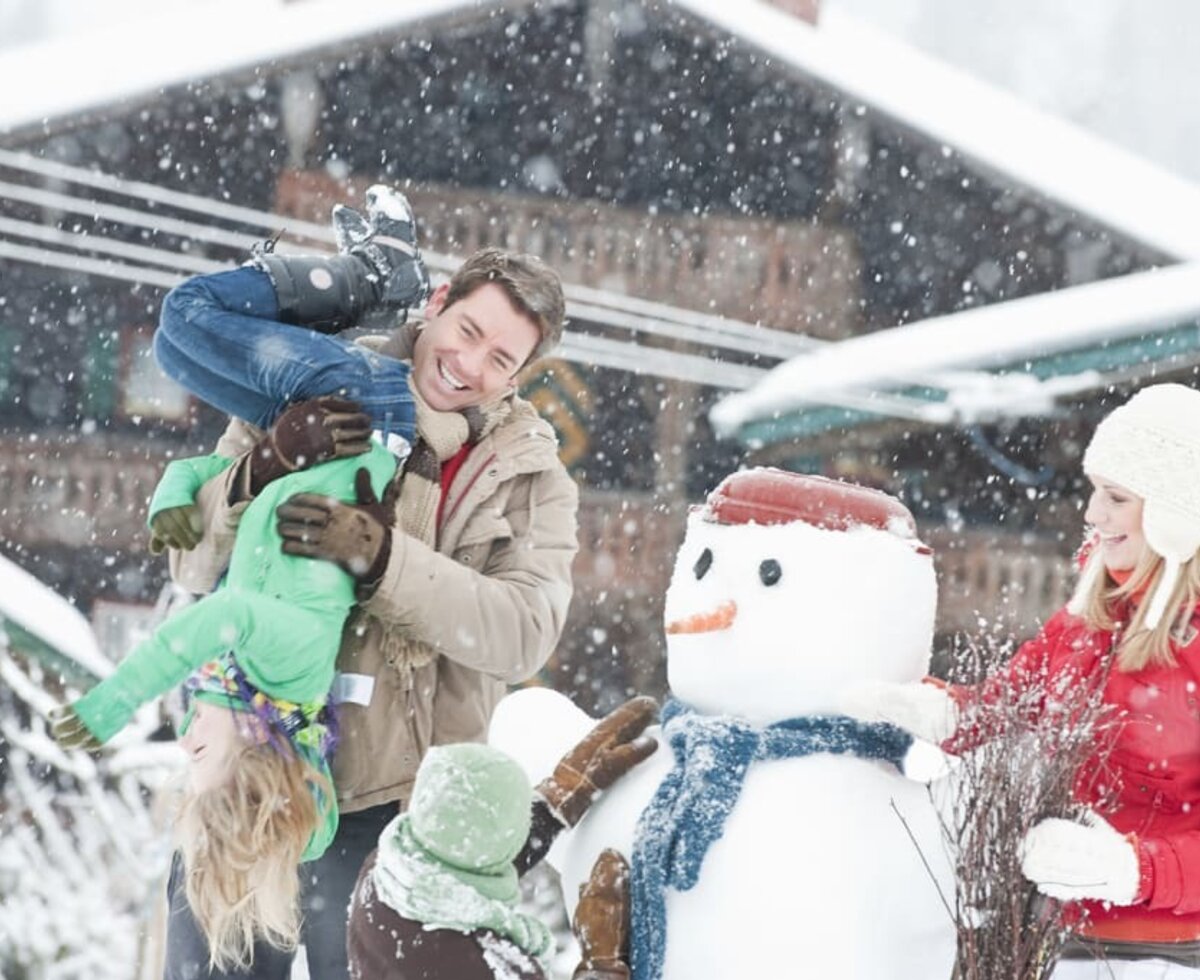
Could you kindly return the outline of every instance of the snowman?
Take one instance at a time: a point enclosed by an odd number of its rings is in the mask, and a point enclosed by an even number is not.
[[[631,956],[634,980],[744,980],[755,977],[835,977],[862,980],[949,980],[954,962],[955,932],[942,896],[953,897],[952,872],[927,786],[903,775],[900,765],[910,740],[895,727],[857,722],[837,712],[843,695],[865,681],[915,681],[926,675],[937,596],[931,553],[917,538],[912,514],[890,495],[833,480],[760,468],[732,474],[691,514],[664,605],[671,698],[664,707],[659,751],[605,793],[575,830],[558,841],[548,858],[561,874],[569,908],[602,848],[615,847],[631,859]],[[559,755],[594,723],[566,699],[546,689],[527,689],[504,699],[495,715],[489,740],[522,761],[535,781],[548,773]]]

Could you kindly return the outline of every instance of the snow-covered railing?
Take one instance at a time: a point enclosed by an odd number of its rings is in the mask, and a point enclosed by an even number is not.
[[[1069,597],[1074,577],[1069,557],[1054,542],[1029,539],[1028,535],[1008,533],[997,529],[966,529],[955,531],[941,528],[923,530],[923,539],[933,547],[938,578],[938,631],[943,633],[960,632],[970,636],[996,630],[1015,639],[1025,638]]]
[[[1073,351],[1096,349],[1134,338],[1144,338],[1150,345],[1167,332],[1200,322],[1200,260],[940,315],[807,351],[774,368],[755,388],[723,398],[709,413],[716,431],[729,434],[754,421],[775,418],[811,405],[845,405],[848,393],[890,395],[890,390],[922,378],[929,385],[944,377],[951,396],[945,402],[928,404],[929,421],[943,425],[1000,415],[1043,414],[1056,396],[1092,390],[1108,383],[1102,373],[1090,372],[1041,384],[1016,367],[1008,377],[992,378],[991,383],[964,383],[964,379],[982,377],[976,372],[1032,362]],[[1178,356],[1172,366],[1176,370],[1188,365]],[[1172,358],[1171,348],[1164,347],[1162,359]]]
[[[755,218],[648,212],[587,200],[575,200],[418,183],[404,189],[419,217],[426,246],[441,255],[467,255],[481,247],[495,245],[536,254],[557,269],[568,284],[568,297],[601,310],[614,309],[613,296],[638,296],[680,311],[694,311],[705,315],[698,327],[706,334],[722,335],[726,345],[736,348],[737,333],[726,322],[752,320],[774,329],[830,339],[847,336],[858,330],[859,258],[854,238],[838,226]],[[335,202],[361,200],[369,179],[338,180],[324,171],[284,171],[276,187],[276,210],[319,224]],[[747,351],[760,352],[771,334],[758,326],[742,337]],[[583,291],[590,289],[594,294],[590,303]]]
[[[52,454],[42,445],[9,438],[0,440],[0,496],[8,513],[37,519],[12,520],[5,533],[13,540],[27,545],[51,542],[84,545],[102,543],[107,547],[142,550],[146,545],[144,525],[146,506],[161,474],[163,462],[130,460],[126,455],[114,459],[101,448],[81,442],[70,447],[55,446]]]
[[[0,201],[9,201],[24,214],[39,208],[43,220],[7,217],[0,228],[0,258],[62,270],[169,288],[187,275],[224,267],[245,256],[253,243],[284,232],[276,248],[282,253],[332,249],[331,229],[301,216],[275,214],[0,149],[0,172],[11,171],[15,179],[0,179]],[[732,389],[748,387],[761,378],[764,368],[743,362],[752,355],[771,363],[807,349],[815,341],[801,335],[568,281],[565,287],[569,325],[560,353],[563,357],[583,363]],[[425,249],[425,259],[434,273],[448,275],[462,258]],[[82,229],[94,218],[117,230],[93,235]],[[147,239],[149,246],[125,242],[132,231]],[[70,215],[82,216],[75,229],[62,219]]]
[[[799,330],[841,337],[855,330],[851,311],[857,273],[852,249],[839,231],[739,219],[661,218],[587,202],[566,202],[514,195],[409,187],[419,214],[428,212],[426,260],[433,272],[448,275],[462,259],[436,250],[437,245],[459,251],[493,242],[542,254],[565,272],[568,326],[558,355],[579,363],[738,391],[759,386],[771,364],[836,345]],[[332,248],[332,230],[315,220],[337,199],[358,197],[361,186],[305,171],[284,173],[276,197],[280,215],[0,149],[0,171],[14,171],[20,180],[0,180],[0,200],[43,209],[44,223],[0,216],[0,257],[50,268],[170,288],[186,275],[218,269],[244,254],[254,242],[284,233],[276,248],[282,252]],[[841,390],[824,400],[844,408],[915,421],[945,421],[947,406],[893,394]],[[152,247],[55,226],[71,213],[150,236]],[[768,296],[758,317],[790,326],[786,331],[720,314],[728,302],[737,316],[746,315],[746,296]],[[946,387],[964,383],[921,370],[910,372],[911,382]],[[650,298],[656,289],[671,291],[670,300],[701,307],[691,309]]]

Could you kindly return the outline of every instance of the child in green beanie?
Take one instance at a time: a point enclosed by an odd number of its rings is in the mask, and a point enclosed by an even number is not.
[[[553,938],[542,921],[518,910],[519,876],[543,858],[559,831],[578,822],[596,794],[655,751],[658,743],[642,734],[657,712],[654,700],[642,697],[631,700],[603,719],[534,791],[521,767],[507,755],[486,745],[462,744],[430,748],[418,771],[408,809],[384,828],[377,851],[366,861],[352,899],[348,943],[352,980],[437,980],[546,980],[546,961],[554,950]],[[604,852],[577,912],[576,927],[584,957],[575,980],[628,980],[624,960],[627,912],[623,904],[626,865],[616,852]],[[590,916],[589,928],[580,927],[583,916]]]

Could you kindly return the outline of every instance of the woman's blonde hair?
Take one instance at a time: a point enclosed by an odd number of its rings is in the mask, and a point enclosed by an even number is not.
[[[261,939],[280,949],[294,949],[298,941],[300,923],[298,866],[308,842],[325,815],[313,790],[318,788],[321,800],[333,799],[328,779],[286,746],[249,743],[230,763],[230,777],[219,786],[198,793],[185,790],[176,825],[184,868],[188,903],[208,941],[211,966],[218,970],[247,969],[252,965],[254,941]]]
[[[1121,621],[1113,612],[1132,608],[1130,601],[1134,596],[1145,597],[1153,595],[1164,573],[1164,560],[1148,548],[1144,549],[1127,582],[1118,585],[1105,571],[1098,546],[1088,558],[1081,579],[1081,588],[1072,601],[1072,609],[1078,613],[1090,629],[1118,632],[1116,664],[1121,671],[1136,671],[1152,665],[1175,666],[1174,646],[1189,637],[1191,620],[1200,600],[1200,552],[1184,565],[1168,598],[1168,612],[1152,630],[1145,627],[1149,601],[1139,601],[1129,622]]]

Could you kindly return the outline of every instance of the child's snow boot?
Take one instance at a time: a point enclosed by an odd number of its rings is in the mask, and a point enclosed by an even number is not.
[[[334,206],[333,225],[339,248],[339,255],[278,255],[268,247],[256,253],[251,263],[269,275],[276,293],[280,321],[309,327],[327,333],[335,333],[358,323],[367,313],[384,312],[395,319],[391,325],[402,323],[410,307],[423,301],[429,290],[428,275],[416,245],[415,220],[406,199],[400,193],[377,184],[366,191],[367,217],[343,205]]]
[[[382,286],[379,304],[389,310],[404,311],[424,301],[429,292],[430,283],[427,271],[416,245],[416,226],[412,208],[405,196],[393,188],[377,184],[368,188],[365,194],[367,212],[366,219],[358,212],[341,204],[333,208],[333,224],[340,251],[361,256],[371,264]]]

